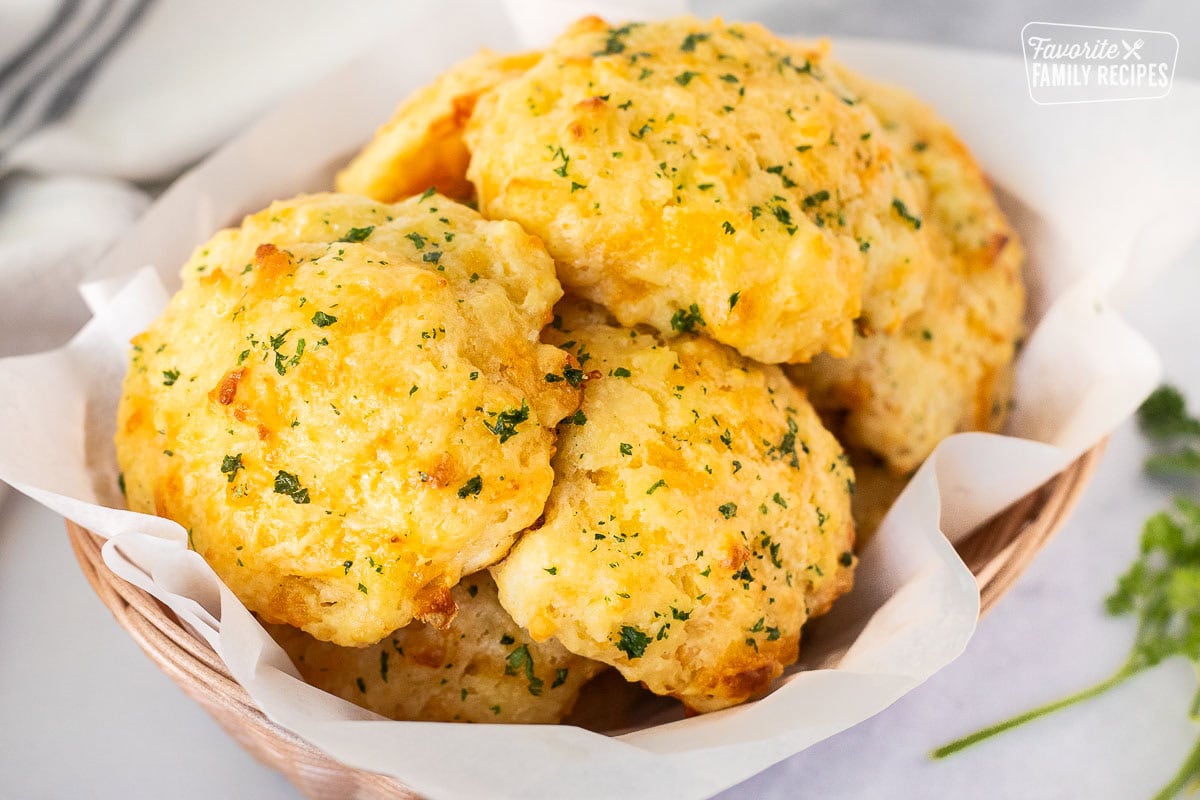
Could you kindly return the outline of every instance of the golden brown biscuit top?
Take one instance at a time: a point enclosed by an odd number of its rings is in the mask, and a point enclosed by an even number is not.
[[[119,412],[116,445],[131,508],[172,518],[189,529],[190,541],[245,604],[269,621],[291,623],[319,638],[347,645],[371,644],[415,618],[444,626],[456,613],[449,590],[461,577],[501,559],[520,530],[538,518],[551,487],[555,423],[576,406],[578,391],[567,382],[547,383],[543,377],[570,367],[568,355],[537,340],[559,291],[546,251],[513,223],[490,222],[436,194],[389,206],[354,197],[318,195],[275,204],[200,248],[184,268],[184,287],[147,331],[136,337]]]
[[[541,523],[525,533],[507,558],[494,568],[503,606],[538,640],[553,636],[570,651],[614,665],[630,680],[642,681],[653,691],[678,697],[695,710],[713,710],[759,695],[797,656],[801,625],[810,614],[820,613],[851,584],[853,532],[848,499],[853,476],[834,438],[824,430],[802,393],[790,385],[776,367],[753,364],[728,348],[693,334],[666,341],[650,329],[621,329],[598,309],[581,309],[570,299],[561,305],[561,328],[548,329],[547,337],[575,354],[587,376],[581,410],[560,425],[560,449],[555,458],[556,483]]]
[[[596,19],[583,20],[556,41],[536,65],[481,97],[464,136],[472,155],[469,172],[485,216],[515,219],[546,242],[566,287],[609,308],[623,324],[648,323],[665,332],[688,326],[762,361],[801,361],[823,350],[844,354],[850,343],[853,319],[864,309],[871,327],[892,328],[918,305],[929,260],[912,189],[898,172],[875,118],[830,71],[826,46],[804,47],[776,38],[759,26],[684,19],[610,27]]]

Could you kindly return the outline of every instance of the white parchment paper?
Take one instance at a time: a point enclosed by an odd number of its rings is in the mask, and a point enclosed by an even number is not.
[[[978,588],[949,542],[1054,475],[1131,413],[1159,379],[1157,356],[1110,306],[1175,258],[1200,230],[1200,163],[1193,149],[1200,138],[1200,88],[1178,84],[1165,101],[1043,108],[1029,101],[1019,59],[863,41],[835,42],[835,55],[872,76],[906,85],[938,107],[956,125],[995,180],[1030,251],[1031,335],[1021,356],[1010,435],[963,434],[944,441],[903,493],[862,558],[854,593],[840,601],[804,654],[807,670],[793,671],[768,698],[736,708],[611,736],[568,727],[388,722],[300,682],[287,659],[198,555],[186,549],[184,529],[172,522],[122,510],[111,440],[128,339],[154,319],[177,284],[176,272],[194,246],[244,214],[300,191],[326,189],[335,170],[409,92],[482,44],[510,50],[539,35],[536,24],[516,31],[499,10],[477,9],[454,22],[454,34],[432,25],[376,51],[292,100],[174,185],[104,261],[101,280],[82,289],[95,318],[60,351],[0,361],[0,479],[107,539],[103,554],[110,569],[159,598],[211,645],[269,717],[348,764],[393,775],[431,797],[578,798],[707,796],[878,712],[958,656],[972,634],[978,611]]]

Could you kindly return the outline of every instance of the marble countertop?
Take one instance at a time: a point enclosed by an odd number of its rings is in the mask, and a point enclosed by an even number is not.
[[[1133,424],[1117,430],[1101,465],[1074,515],[1005,599],[984,619],[966,652],[948,668],[875,718],[801,753],[720,796],[726,798],[820,797],[824,800],[884,798],[1122,798],[1150,796],[1170,777],[1200,733],[1186,715],[1197,677],[1182,660],[1167,662],[1103,697],[936,763],[927,758],[930,749],[968,731],[1104,678],[1121,663],[1133,637],[1133,621],[1106,617],[1101,601],[1136,553],[1141,523],[1170,500],[1170,489],[1142,478],[1139,466],[1146,448]],[[170,797],[184,800],[217,797],[298,798],[284,778],[255,762],[143,655],[96,598],[74,562],[60,517],[11,492],[0,506],[0,797]],[[1065,1],[1052,13],[1035,3],[989,4],[955,14],[928,0],[916,12],[881,2],[859,3],[849,10],[828,0],[815,0],[802,9],[777,2],[745,2],[723,14],[761,19],[780,28],[802,27],[845,34],[887,36],[997,48],[1014,46],[1022,23],[1036,19],[1168,29],[1181,38],[1180,75],[1197,75],[1200,4]],[[1124,309],[1128,318],[1162,353],[1168,378],[1200,405],[1200,251],[1199,246]],[[699,12],[714,12],[716,3],[698,3]]]

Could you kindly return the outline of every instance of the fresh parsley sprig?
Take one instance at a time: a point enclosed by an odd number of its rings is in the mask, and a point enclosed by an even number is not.
[[[1177,443],[1174,449],[1153,454],[1145,462],[1146,471],[1153,475],[1167,477],[1200,476],[1200,420],[1188,414],[1183,396],[1178,390],[1170,386],[1163,386],[1154,392],[1139,409],[1138,415],[1140,427],[1147,436],[1160,440],[1167,440]]]
[[[1138,625],[1134,643],[1125,662],[1107,679],[1072,695],[1018,715],[943,746],[933,752],[933,758],[942,758],[1013,728],[1101,694],[1171,657],[1184,656],[1200,671],[1200,502],[1180,495],[1170,509],[1155,514],[1146,521],[1142,530],[1139,557],[1118,580],[1115,590],[1106,598],[1105,609],[1114,616],[1137,615]],[[1138,410],[1139,425],[1148,437],[1161,440],[1176,440],[1182,437],[1200,437],[1200,421],[1188,414],[1183,396],[1175,389],[1165,385],[1152,394]],[[1200,476],[1200,453],[1190,444],[1183,449],[1151,455],[1144,466],[1150,474],[1187,474]],[[1200,780],[1200,740],[1172,779],[1153,800],[1169,800]],[[1200,689],[1191,702],[1190,716],[1200,722]]]

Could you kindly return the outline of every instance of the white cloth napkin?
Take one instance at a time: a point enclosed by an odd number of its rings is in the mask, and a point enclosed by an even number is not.
[[[0,356],[38,351],[63,342],[88,319],[74,286],[88,277],[97,257],[137,218],[151,193],[285,96],[331,70],[389,31],[404,32],[410,4],[368,0],[340,5],[312,0],[210,0],[204,3],[155,2],[150,0],[9,0],[0,6],[0,291],[7,312],[0,316]]]

